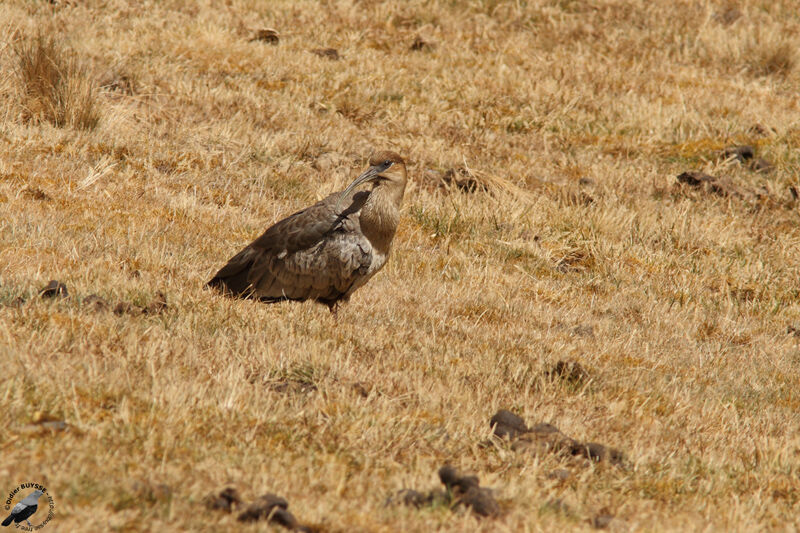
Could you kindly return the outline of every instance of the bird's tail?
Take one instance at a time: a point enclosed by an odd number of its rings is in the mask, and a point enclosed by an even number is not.
[[[251,284],[249,278],[250,271],[257,257],[257,252],[251,248],[247,247],[234,256],[207,284],[207,286],[216,288],[225,294],[242,297],[250,295],[252,291]]]
[[[9,515],[2,523],[2,526],[8,526],[12,523],[13,519],[13,515]]]

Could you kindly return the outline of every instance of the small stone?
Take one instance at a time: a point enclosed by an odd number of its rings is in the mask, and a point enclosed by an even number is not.
[[[725,159],[734,158],[740,162],[744,162],[748,160],[753,158],[755,154],[755,150],[752,146],[746,145],[737,146],[729,147],[723,150],[722,154]]]
[[[340,56],[337,50],[333,48],[317,48],[311,50],[311,54],[312,53],[320,57],[326,58],[330,60],[339,60]]]
[[[51,280],[44,288],[40,290],[40,296],[43,298],[64,298],[68,297],[68,291],[66,285],[56,280]]]
[[[42,189],[35,187],[27,187],[22,190],[23,194],[35,200],[42,201],[50,201],[52,198],[46,193]]]
[[[431,51],[436,48],[436,44],[432,41],[422,36],[417,35],[411,45],[409,50],[416,51]]]
[[[470,488],[463,494],[458,497],[459,503],[466,505],[471,508],[474,513],[480,516],[487,517],[494,517],[500,515],[500,508],[496,500],[493,495],[491,490],[475,486]]]
[[[574,361],[560,360],[556,364],[547,374],[552,378],[559,378],[567,382],[579,384],[589,380],[589,373],[578,363]]]
[[[238,491],[232,487],[228,487],[215,494],[214,493],[210,494],[204,498],[204,503],[207,508],[211,510],[217,510],[227,512],[231,512],[236,508],[240,507],[243,503]]]
[[[288,503],[285,499],[273,494],[265,494],[252,503],[238,516],[237,520],[243,522],[251,522],[261,520],[266,520],[283,526],[288,529],[294,529],[299,526],[296,519],[288,510]]]
[[[493,429],[494,435],[500,438],[508,438],[512,440],[518,436],[529,431],[523,419],[517,415],[507,410],[501,409],[490,419],[490,425]]]
[[[250,40],[251,42],[254,41],[264,42],[269,44],[276,45],[278,44],[280,40],[278,32],[276,30],[269,28],[257,30],[255,34]]]
[[[428,505],[432,502],[433,498],[431,493],[425,494],[412,489],[402,489],[393,497],[388,500],[387,503],[400,503],[407,506],[412,506],[418,508]]]
[[[141,314],[143,310],[142,308],[131,304],[127,302],[120,302],[113,308],[113,313],[117,315],[130,314]]]
[[[712,182],[716,180],[716,178],[712,176],[699,171],[688,171],[677,176],[677,180],[679,183],[683,183],[693,187],[698,187],[705,182]]]

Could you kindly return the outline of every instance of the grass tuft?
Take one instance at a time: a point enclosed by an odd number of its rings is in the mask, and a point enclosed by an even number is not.
[[[40,32],[34,37],[21,38],[15,43],[13,48],[16,58],[16,70],[20,91],[20,101],[23,111],[23,117],[28,121],[47,121],[59,127],[71,126],[79,129],[90,130],[96,127],[100,118],[97,94],[88,69],[54,36],[49,36]]]

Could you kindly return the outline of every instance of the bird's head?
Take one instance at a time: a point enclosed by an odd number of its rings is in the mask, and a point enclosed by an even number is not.
[[[390,151],[383,151],[371,156],[369,163],[370,167],[351,183],[342,193],[337,204],[336,210],[338,211],[339,204],[356,188],[364,183],[371,182],[377,187],[384,185],[389,186],[399,192],[399,200],[402,200],[402,198],[407,178],[407,174],[405,162],[397,153]]]

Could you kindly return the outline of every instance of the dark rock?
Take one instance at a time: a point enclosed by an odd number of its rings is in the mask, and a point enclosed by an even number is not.
[[[436,48],[436,44],[432,41],[424,37],[417,35],[411,45],[409,50],[416,51],[431,51]]]
[[[755,150],[754,147],[747,145],[743,145],[739,146],[729,147],[723,150],[722,154],[725,159],[728,159],[732,157],[743,163],[744,162],[753,158],[755,154]]]
[[[113,308],[113,313],[117,315],[130,314],[134,315],[143,313],[143,308],[134,305],[127,302],[120,302]]]
[[[25,187],[22,191],[23,194],[35,200],[44,201],[49,201],[52,199],[49,195],[39,188],[35,187]]]
[[[62,283],[56,280],[51,280],[48,285],[41,289],[39,294],[43,298],[64,298],[68,297],[68,291],[66,286]]]
[[[677,180],[679,183],[683,183],[693,187],[699,187],[705,182],[712,182],[716,180],[716,178],[712,176],[699,171],[688,171],[677,176]]]
[[[432,502],[433,498],[431,493],[425,494],[412,489],[403,489],[397,493],[395,497],[390,500],[392,502],[397,501],[403,505],[412,506],[419,508],[428,505]]]
[[[508,438],[512,440],[521,434],[529,431],[523,419],[517,415],[507,410],[501,409],[490,419],[490,426],[494,427],[493,431],[496,436],[502,438]]]
[[[460,168],[456,169],[450,169],[443,174],[442,181],[446,186],[454,186],[462,192],[471,193],[488,190],[487,186],[481,182],[466,168]]]
[[[500,508],[490,489],[475,486],[470,488],[465,492],[457,496],[457,503],[470,507],[475,514],[485,517],[495,517],[501,514]]]
[[[527,450],[536,453],[557,453],[576,456],[581,456],[593,461],[604,461],[620,466],[624,464],[624,454],[619,450],[596,443],[584,443],[571,438],[562,433],[557,427],[547,423],[540,423],[525,429],[526,431],[513,433],[511,447],[515,451]],[[525,427],[521,418],[509,412],[500,411],[492,419],[492,426],[499,427],[495,419],[502,413],[501,420],[508,420],[518,425]]]
[[[258,30],[255,34],[250,40],[251,42],[254,41],[264,42],[269,44],[276,45],[278,44],[280,40],[278,32],[273,29],[267,28]]]
[[[579,363],[572,361],[560,360],[556,364],[547,374],[550,378],[559,378],[565,381],[578,384],[585,382],[589,379],[589,374]]]
[[[340,56],[337,50],[333,48],[317,48],[311,50],[311,54],[312,53],[318,56],[332,60],[339,60]]]
[[[273,494],[268,493],[260,497],[246,508],[237,518],[238,521],[245,522],[252,522],[260,520],[265,520],[276,523],[290,529],[295,529],[298,525],[297,521],[293,515],[288,511],[288,503],[285,499]]]
[[[207,508],[213,510],[217,510],[227,512],[231,512],[235,509],[240,507],[243,503],[238,491],[232,487],[228,487],[217,493],[210,494],[203,499],[204,503]]]
[[[453,467],[446,465],[439,469],[438,474],[442,483],[445,485],[448,490],[458,490],[462,492],[466,492],[471,488],[479,486],[479,478],[476,476],[461,476]]]
[[[572,455],[579,455],[596,462],[606,461],[616,465],[622,464],[624,460],[624,455],[618,450],[596,443],[584,443],[576,442],[571,448]]]
[[[471,508],[474,513],[480,516],[489,517],[499,516],[500,512],[500,508],[490,489],[479,487],[479,477],[472,475],[462,476],[452,466],[446,465],[439,469],[438,473],[441,481],[453,497],[453,503],[455,506],[464,505]]]

